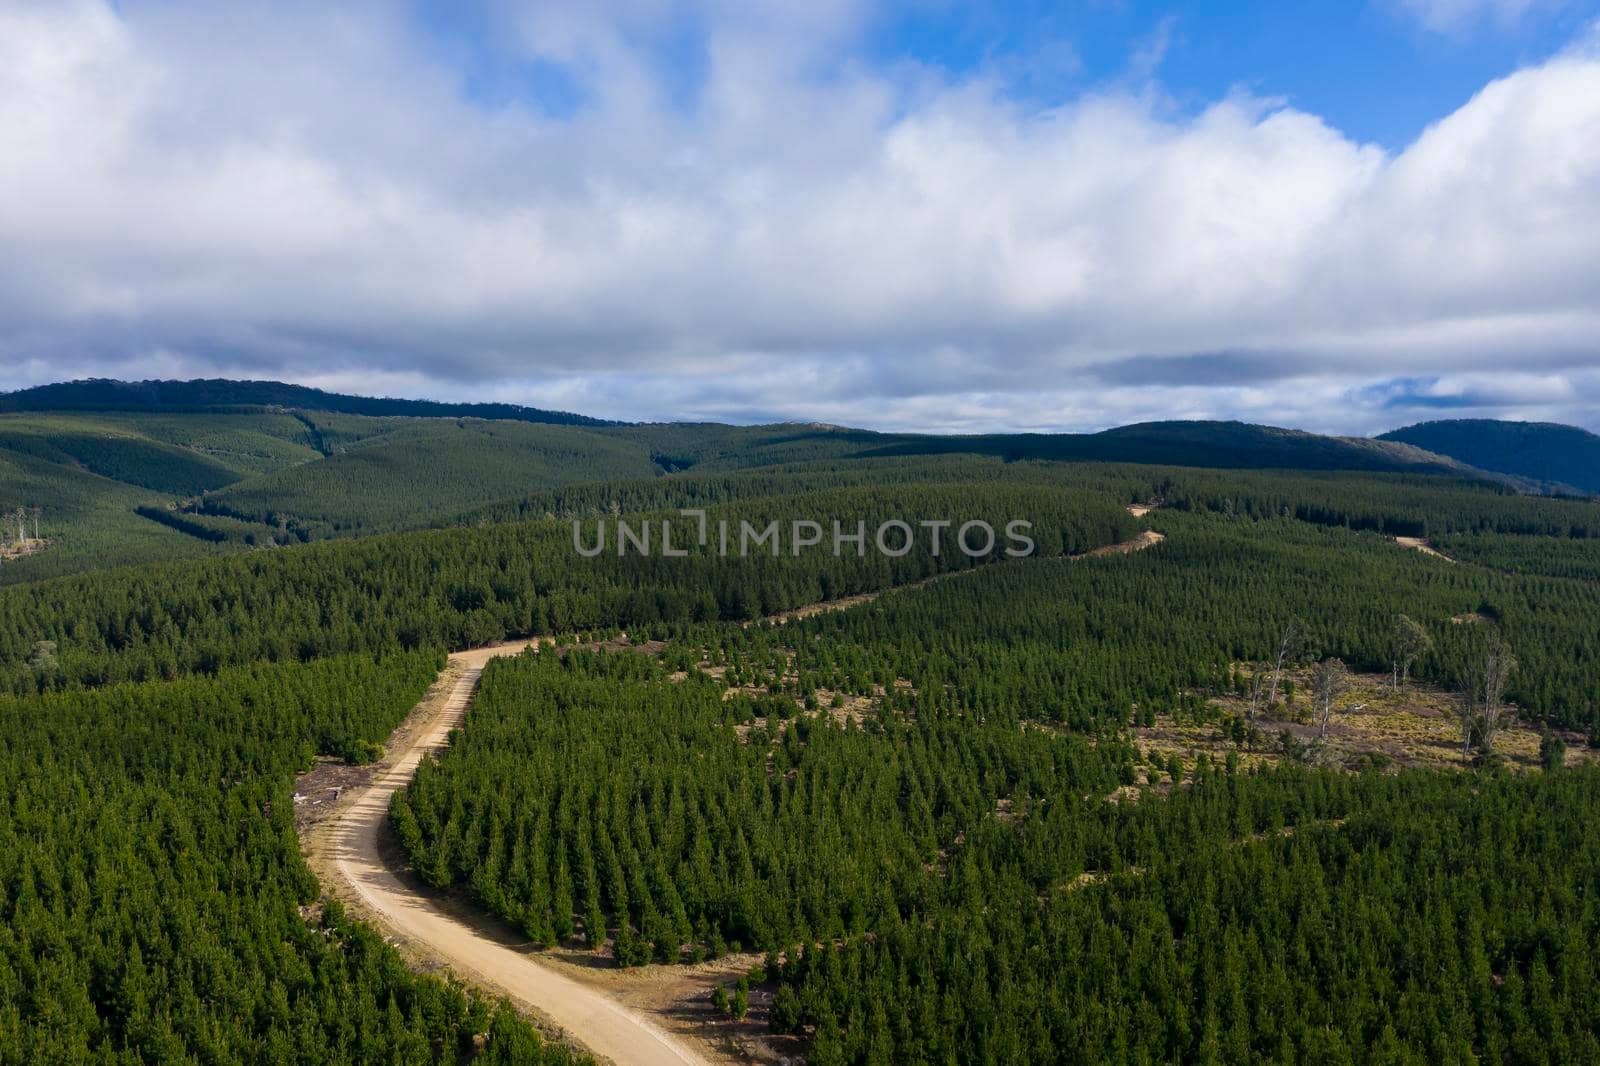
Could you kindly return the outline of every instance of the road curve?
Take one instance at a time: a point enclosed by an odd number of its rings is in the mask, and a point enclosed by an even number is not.
[[[456,974],[507,996],[563,1029],[595,1055],[629,1066],[708,1066],[705,1056],[640,1014],[542,964],[537,957],[487,938],[402,882],[383,861],[379,842],[392,795],[408,784],[423,756],[445,748],[451,730],[461,724],[486,662],[493,657],[516,654],[533,641],[456,653],[443,676],[450,687],[444,700],[433,694],[435,709],[417,725],[407,747],[391,752],[392,764],[343,808],[326,830],[325,847],[335,873],[381,923],[408,940],[419,943],[447,962]]]
[[[559,1027],[591,1053],[627,1066],[712,1066],[712,1061],[692,1046],[604,993],[569,979],[531,954],[492,939],[404,883],[384,862],[380,842],[392,795],[409,784],[423,756],[445,749],[450,731],[462,723],[485,666],[492,658],[516,654],[539,642],[538,638],[453,653],[440,681],[448,691],[431,690],[408,722],[390,738],[391,765],[345,803],[329,821],[313,830],[307,842],[319,875],[331,871],[381,924],[448,963],[454,972],[512,1000]],[[780,623],[822,611],[840,610],[876,599],[880,591],[821,603],[766,618]],[[1133,540],[1085,552],[1083,556],[1140,551],[1162,541],[1162,534],[1146,531]]]

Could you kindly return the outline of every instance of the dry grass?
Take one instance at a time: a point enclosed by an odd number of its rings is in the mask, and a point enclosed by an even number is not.
[[[623,1005],[651,1017],[677,1035],[694,1041],[713,1062],[796,1063],[801,1046],[796,1038],[772,1034],[766,1025],[774,989],[769,985],[755,985],[750,992],[750,1012],[742,1021],[718,1014],[710,1006],[710,993],[717,984],[731,985],[764,961],[762,955],[746,952],[695,964],[653,964],[625,968],[616,966],[609,952],[599,956],[577,939],[569,944],[541,951],[540,959],[575,980],[608,994]]]
[[[1394,769],[1407,768],[1459,769],[1466,765],[1453,694],[1415,683],[1397,694],[1384,674],[1351,674],[1351,689],[1337,702],[1325,741],[1327,765],[1358,766],[1370,764],[1374,755]],[[1308,745],[1318,738],[1309,703],[1309,669],[1287,673],[1297,686],[1295,706],[1258,717],[1257,725],[1265,737],[1253,752],[1242,751],[1214,724],[1180,723],[1159,715],[1155,726],[1135,728],[1132,732],[1142,751],[1168,756],[1176,754],[1190,765],[1202,751],[1215,760],[1234,751],[1242,765],[1274,764],[1284,759],[1279,736],[1286,731],[1298,744]],[[1528,723],[1513,722],[1497,739],[1496,750],[1513,770],[1533,769],[1539,765],[1540,732]],[[1588,748],[1582,734],[1556,731],[1567,743],[1567,765],[1600,760],[1600,753]],[[1246,699],[1230,696],[1210,701],[1226,713],[1242,719],[1249,712]]]
[[[19,542],[13,541],[0,546],[0,562],[6,562],[44,551],[52,543],[47,539],[41,539],[30,538]]]

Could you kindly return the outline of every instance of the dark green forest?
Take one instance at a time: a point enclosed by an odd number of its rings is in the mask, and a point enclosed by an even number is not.
[[[982,563],[952,550],[933,557],[925,540],[902,558],[813,550],[800,555],[719,558],[696,545],[690,558],[607,554],[588,560],[573,552],[573,524],[554,520],[315,544],[302,549],[248,553],[0,589],[0,659],[5,687],[18,692],[208,673],[231,663],[308,660],[335,653],[435,646],[457,649],[512,636],[677,621],[746,620],[800,605],[914,581],[944,571]],[[874,529],[887,517],[990,518],[1001,528],[1014,517],[1029,518],[1040,554],[1062,554],[1124,539],[1137,525],[1115,500],[1103,494],[957,483],[840,490],[748,501],[729,518],[758,525],[815,514]],[[39,640],[55,641],[60,651],[51,669],[35,669],[27,659]]]
[[[294,835],[293,778],[318,758],[367,763],[435,676],[444,652],[537,633],[562,636],[561,646],[490,665],[462,731],[393,803],[394,836],[418,877],[506,920],[531,943],[594,946],[600,963],[678,965],[742,950],[766,957],[750,980],[761,1024],[813,1063],[1600,1061],[1598,770],[1558,749],[1600,736],[1600,503],[1539,495],[1412,452],[1227,426],[1220,432],[1162,425],[1092,443],[1111,459],[1193,456],[1252,470],[1059,460],[1044,438],[980,438],[947,447],[832,427],[611,426],[533,412],[512,422],[426,421],[403,407],[311,412],[270,405],[183,411],[174,395],[89,392],[94,411],[0,418],[0,489],[55,500],[70,530],[41,554],[5,564],[0,595],[0,1062],[563,1062],[571,1056],[491,998],[410,970],[373,930],[322,898]],[[1525,728],[1549,728],[1547,771],[1510,768],[1481,734],[1471,770],[1330,766],[1225,711],[1294,631],[1297,664],[1337,659],[1367,676],[1390,673],[1399,613],[1427,636],[1408,673],[1431,692],[1470,691],[1494,646],[1515,655],[1500,693]],[[679,507],[733,522],[1031,521],[1032,558],[914,549],[900,557],[819,550],[725,557],[686,538],[684,558],[617,554],[614,522],[692,529]],[[1156,718],[1231,735],[1225,754],[1181,760],[1140,743]],[[765,626],[763,616],[867,592],[884,595],[845,610]],[[572,521],[614,524],[605,552],[579,557]],[[1146,531],[1166,538],[1138,552],[1084,556]],[[1396,546],[1395,536],[1425,538],[1454,562]]]
[[[293,828],[292,778],[317,754],[354,755],[387,734],[431,681],[441,661],[437,652],[417,651],[382,658],[340,657],[305,665],[239,667],[202,680],[109,686],[98,690],[0,701],[0,1063],[83,1062],[163,1063],[356,1062],[464,1062],[493,1023],[494,1005],[434,978],[417,977],[371,929],[345,920],[336,902],[312,913],[319,889],[300,856]],[[552,1047],[539,1061],[566,1062],[566,1054]],[[506,1045],[531,1037],[525,1030],[506,1036]],[[501,1017],[498,1028],[521,1030],[520,1023]]]
[[[611,936],[620,963],[693,961],[739,947],[769,952],[773,1029],[809,1034],[814,1063],[1105,1061],[1599,1062],[1595,819],[1600,772],[1591,769],[1528,777],[1280,771],[1248,773],[1208,762],[1166,770],[1187,786],[1125,806],[1104,802],[1140,757],[1130,746],[911,697],[863,724],[768,707],[753,728],[711,677],[669,681],[667,665],[636,655],[544,652],[492,665],[466,731],[439,766],[426,766],[394,805],[395,826],[423,877],[440,886],[459,881],[536,943]]]

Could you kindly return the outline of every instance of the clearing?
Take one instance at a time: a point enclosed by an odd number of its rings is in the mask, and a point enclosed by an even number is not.
[[[37,538],[28,538],[18,541],[8,542],[0,546],[0,563],[39,553],[47,548],[51,542],[47,539]]]
[[[1327,732],[1325,762],[1331,766],[1450,769],[1465,768],[1455,694],[1414,682],[1396,693],[1387,674],[1350,674],[1350,688],[1337,702]],[[1287,732],[1294,746],[1307,746],[1318,738],[1310,707],[1310,668],[1302,668],[1284,673],[1296,685],[1293,705],[1256,719],[1264,738],[1249,753],[1225,736],[1220,724],[1158,716],[1154,727],[1136,727],[1131,732],[1143,752],[1179,756],[1191,768],[1199,752],[1220,760],[1233,751],[1243,765],[1278,762],[1291,756],[1283,749],[1283,734]],[[1494,747],[1513,771],[1539,767],[1540,731],[1514,719],[1499,734]],[[1566,766],[1600,759],[1600,751],[1588,748],[1583,734],[1556,730],[1567,745]],[[1246,698],[1229,696],[1208,701],[1232,717],[1243,719],[1249,711]],[[1268,664],[1254,664],[1260,670],[1270,669]]]
[[[1429,541],[1424,538],[1397,536],[1393,540],[1402,547],[1415,550],[1442,560],[1453,563],[1456,561],[1434,548]]]

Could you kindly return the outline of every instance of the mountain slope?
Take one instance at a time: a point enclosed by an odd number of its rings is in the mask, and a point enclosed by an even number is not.
[[[18,558],[4,558],[15,533],[13,520],[0,529],[0,585],[37,580],[109,566],[137,564],[214,553],[215,547],[138,516],[136,508],[160,503],[158,493],[99,475],[77,465],[51,461],[36,454],[0,447],[0,517],[11,515],[17,507],[39,509],[39,532],[46,542],[45,550]],[[32,537],[31,514],[26,529]]]
[[[354,442],[326,458],[243,481],[205,496],[197,509],[273,526],[283,523],[310,537],[378,532],[432,524],[468,508],[513,496],[573,482],[644,478],[660,473],[643,448],[577,427],[468,419],[407,420],[388,432]]]
[[[888,442],[924,439],[813,423],[788,423],[742,426],[717,423],[658,423],[609,427],[600,431],[603,435],[632,443],[646,450],[655,463],[669,472],[689,469],[727,471],[780,464],[857,457]]]
[[[1404,442],[1445,455],[1480,468],[1549,483],[1560,483],[1588,493],[1600,493],[1600,436],[1577,427],[1548,423],[1464,419],[1425,422],[1382,434],[1379,440]]]
[[[431,524],[473,507],[578,481],[645,479],[661,473],[644,447],[577,427],[520,422],[237,409],[180,411],[0,412],[0,515],[39,508],[45,550],[4,561],[0,585],[107,567],[342,535],[385,532]],[[0,526],[0,550],[16,538]]]
[[[1483,476],[1466,464],[1405,443],[1319,435],[1297,430],[1235,422],[1207,421],[1169,421],[1135,424],[1091,434],[1000,434],[966,435],[894,434],[814,424],[790,424],[746,427],[680,423],[623,426],[602,430],[606,435],[641,443],[666,470],[727,470],[798,461],[956,454],[993,455],[1010,461],[1029,460],[1122,462],[1205,467],[1257,469],[1268,468],[1450,474],[1456,476]]]
[[[350,397],[277,382],[190,381],[129,383],[93,380],[51,385],[0,396],[0,511],[40,507],[50,549],[6,565],[0,583],[159,558],[446,524],[465,512],[488,519],[543,511],[550,491],[587,483],[608,499],[600,487],[633,482],[643,494],[664,473],[728,474],[798,464],[866,467],[971,455],[1009,463],[1020,460],[1139,463],[1194,467],[1389,472],[1485,478],[1482,471],[1402,441],[1341,438],[1235,422],[1156,422],[1088,434],[1002,434],[950,436],[884,433],[811,423],[741,426],[706,423],[623,424],[508,405],[443,404]],[[460,411],[502,414],[494,419],[460,417]]]
[[[173,499],[224,487],[258,474],[322,458],[309,444],[310,430],[288,413],[199,411],[182,414],[103,412],[0,412],[0,514],[10,514],[15,508],[38,509],[45,550],[6,560],[0,570],[0,585],[95,568],[190,556],[218,549],[140,515],[164,512]],[[15,534],[0,528],[0,553],[4,551]]]
[[[374,416],[467,417],[553,424],[597,426],[615,424],[579,415],[501,403],[447,403],[431,401],[364,397],[333,393],[304,386],[268,381],[238,381],[223,379],[120,381],[108,379],[90,379],[45,385],[0,395],[0,411],[96,411],[117,410],[178,411],[246,407],[273,407]]]
[[[1201,421],[1171,421],[1135,424],[1091,434],[1005,434],[969,436],[903,438],[867,453],[875,456],[964,452],[998,455],[1011,460],[1107,461],[1221,468],[1335,470],[1453,474],[1457,476],[1478,474],[1463,463],[1402,443],[1324,436],[1297,430],[1235,422]]]

